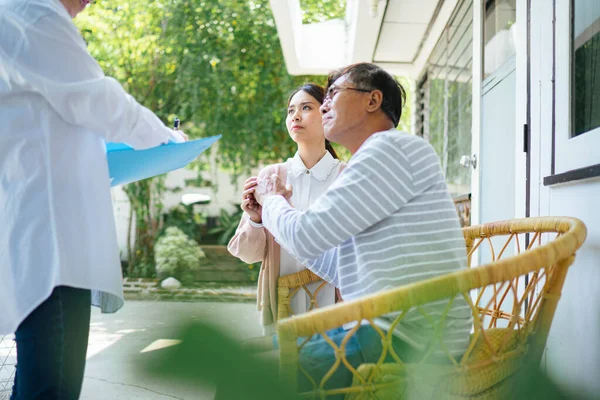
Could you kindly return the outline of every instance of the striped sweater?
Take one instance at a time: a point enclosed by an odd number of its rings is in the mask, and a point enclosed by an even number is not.
[[[396,130],[375,133],[367,139],[351,159],[346,169],[325,193],[307,210],[303,212],[293,209],[282,196],[269,196],[263,204],[263,224],[273,235],[279,244],[304,263],[312,271],[339,288],[344,299],[349,300],[390,288],[396,287],[466,268],[466,250],[457,213],[448,191],[438,157],[431,145],[422,139]],[[451,354],[458,356],[467,349],[472,322],[470,308],[462,297],[457,296],[445,320],[443,332],[444,344]],[[415,347],[424,349],[433,339],[434,326],[418,310],[412,309],[393,332]],[[449,301],[427,304],[425,311],[435,319],[443,313]],[[385,326],[385,319],[394,318],[390,314],[377,322]]]

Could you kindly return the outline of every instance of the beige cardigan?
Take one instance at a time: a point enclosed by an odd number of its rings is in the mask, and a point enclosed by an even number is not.
[[[280,247],[267,229],[253,227],[248,221],[248,216],[245,212],[234,235],[228,245],[228,251],[236,257],[249,264],[262,261],[258,279],[257,300],[257,306],[260,316],[261,324],[265,327],[277,322],[277,281],[280,275]],[[266,167],[260,174],[264,176],[270,176],[275,173],[280,177],[281,182],[286,182],[287,176],[287,168],[284,162]],[[346,164],[341,162],[339,173],[345,168]],[[341,299],[336,288],[336,299]]]
[[[228,244],[228,251],[236,257],[249,264],[262,261],[258,279],[257,300],[257,306],[260,316],[262,326],[272,325],[277,319],[277,281],[280,271],[280,247],[266,228],[255,228],[250,224],[248,215],[244,213],[234,236]],[[261,174],[267,176],[277,173],[282,182],[286,182],[287,170],[284,162],[266,167]]]

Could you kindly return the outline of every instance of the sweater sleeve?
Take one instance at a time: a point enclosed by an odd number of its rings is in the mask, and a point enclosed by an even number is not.
[[[266,235],[263,227],[256,227],[251,224],[249,216],[245,212],[234,235],[230,241],[227,248],[232,255],[249,264],[262,261],[264,260],[266,249]]]
[[[415,190],[411,173],[411,167],[407,157],[396,143],[385,140],[373,140],[354,155],[348,166],[340,176],[318,200],[306,212],[293,209],[282,196],[273,195],[266,198],[263,205],[263,224],[273,235],[280,245],[302,262],[319,258],[328,250],[340,245],[354,236],[372,227],[406,204],[414,195]],[[329,273],[330,279],[335,281],[334,274]]]

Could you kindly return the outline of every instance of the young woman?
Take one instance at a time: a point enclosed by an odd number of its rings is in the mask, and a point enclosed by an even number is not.
[[[333,182],[346,165],[339,160],[336,153],[324,136],[319,108],[323,102],[325,93],[323,88],[315,84],[306,84],[293,91],[288,100],[286,124],[290,137],[298,145],[298,150],[294,156],[283,163],[271,165],[263,169],[259,175],[264,176],[278,175],[281,180],[292,187],[293,191],[290,201],[293,206],[301,210],[307,209]],[[234,236],[227,247],[231,254],[248,263],[262,262],[258,283],[258,308],[265,335],[275,334],[275,323],[277,319],[277,279],[281,276],[293,274],[306,268],[274,241],[273,237],[261,224],[261,208],[254,200],[252,192],[256,184],[256,177],[248,179],[245,183],[241,207],[245,212]],[[310,307],[310,297],[301,289],[290,301],[292,312],[296,315],[307,311]],[[336,302],[335,288],[331,284],[327,284],[317,292],[316,298],[319,308]],[[315,293],[321,282],[306,285],[311,292]]]

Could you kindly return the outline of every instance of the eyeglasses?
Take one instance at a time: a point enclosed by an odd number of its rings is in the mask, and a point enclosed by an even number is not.
[[[373,89],[366,89],[347,87],[340,87],[333,85],[328,88],[325,98],[324,96],[323,104],[324,104],[330,101],[339,93],[345,90],[351,90],[368,93],[373,91]]]

